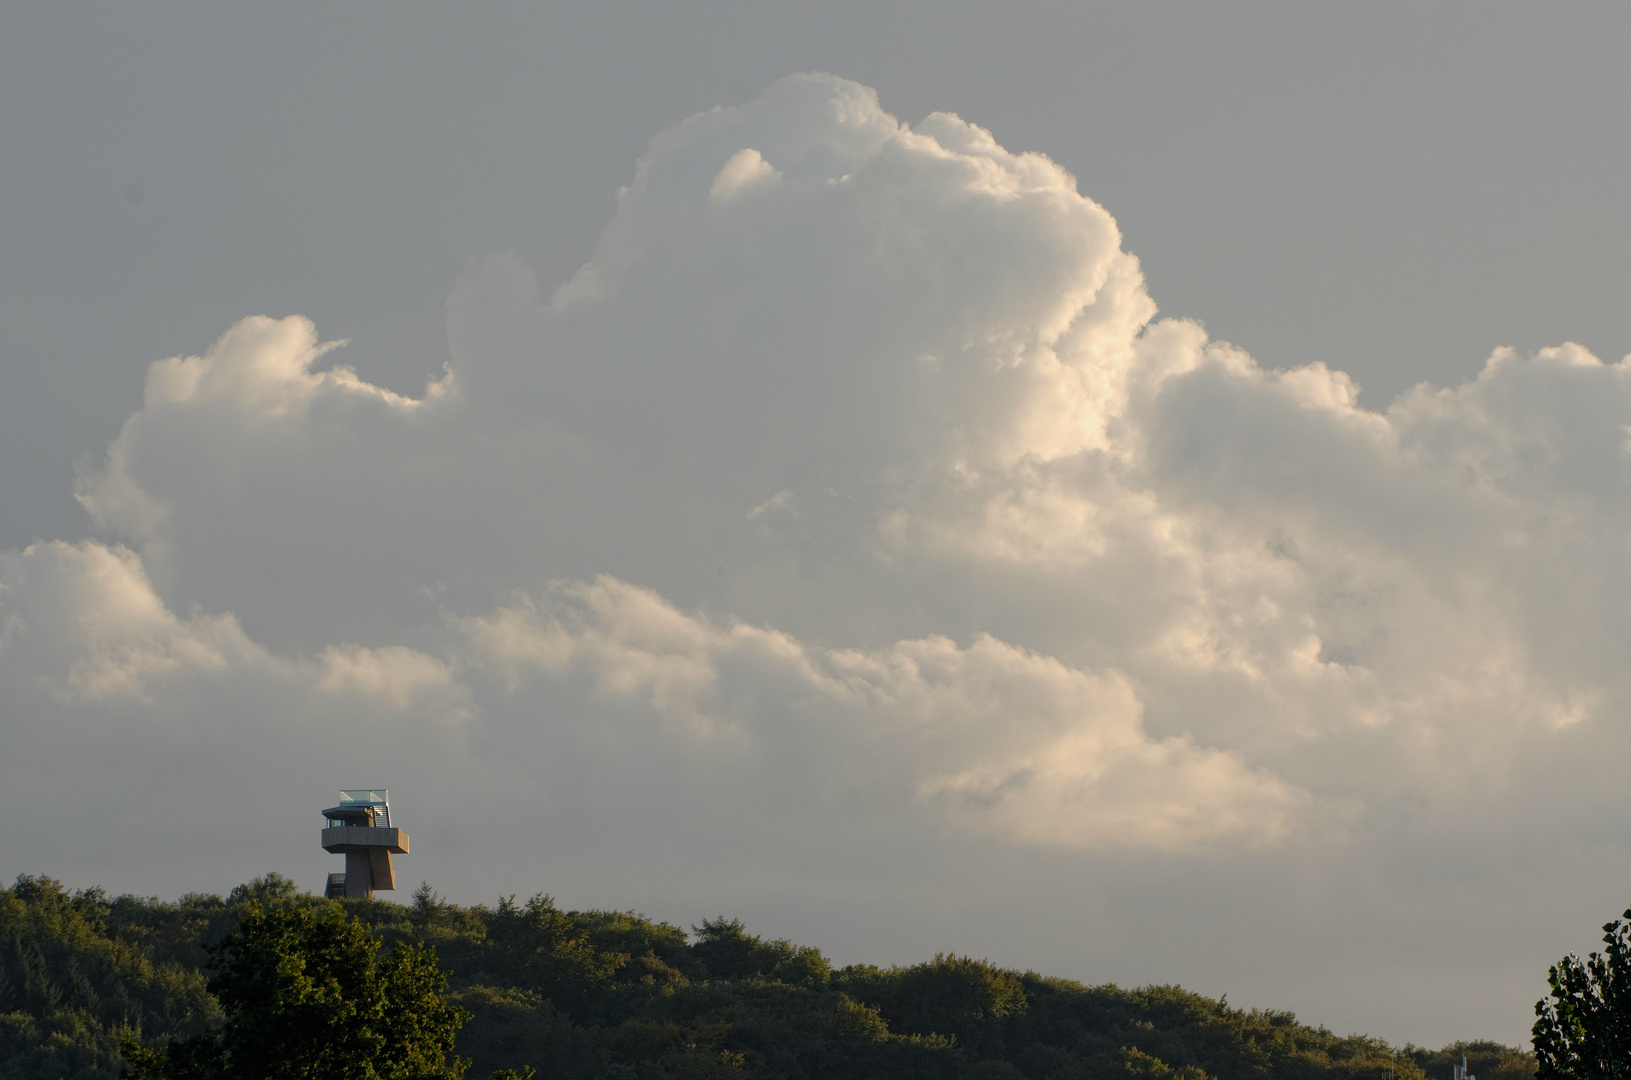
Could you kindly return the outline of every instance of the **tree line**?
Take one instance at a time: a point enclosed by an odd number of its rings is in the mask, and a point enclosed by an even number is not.
[[[1339,1036],[1281,1011],[1236,1008],[1175,986],[1088,986],[948,953],[909,967],[833,966],[818,949],[753,935],[737,920],[716,918],[687,930],[629,912],[561,910],[548,895],[464,908],[421,886],[409,904],[317,899],[271,873],[221,896],[192,894],[174,902],[65,889],[51,878],[22,876],[0,894],[0,1080],[217,1080],[230,1077],[395,1080],[471,1077],[630,1080],[697,1078],[1060,1080],[1445,1080],[1464,1057],[1479,1080],[1620,1077],[1628,1073],[1555,1071],[1598,1021],[1571,993],[1617,977],[1600,957],[1554,970],[1554,999],[1536,1027],[1540,1056],[1490,1042],[1459,1043],[1434,1051],[1363,1036]],[[1543,1040],[1540,1029],[1549,1014],[1574,1042]]]

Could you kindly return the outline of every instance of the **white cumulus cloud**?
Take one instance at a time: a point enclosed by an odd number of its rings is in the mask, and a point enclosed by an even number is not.
[[[815,649],[774,630],[740,624],[722,626],[677,611],[656,595],[611,578],[557,587],[543,602],[525,595],[487,615],[460,621],[475,663],[498,667],[513,695],[535,677],[559,683],[581,672],[594,695],[638,701],[663,725],[683,738],[753,742],[761,756],[784,762],[797,759],[794,746],[820,745],[837,784],[893,786],[917,792],[930,806],[943,806],[961,821],[1020,841],[1066,847],[1186,847],[1203,841],[1244,836],[1274,840],[1290,830],[1289,815],[1306,797],[1271,776],[1250,770],[1232,753],[1199,749],[1187,738],[1150,739],[1142,729],[1138,698],[1124,678],[1083,672],[981,635],[966,649],[943,637],[897,642],[875,651]]]

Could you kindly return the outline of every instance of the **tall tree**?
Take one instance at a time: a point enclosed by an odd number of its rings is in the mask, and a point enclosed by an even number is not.
[[[128,1080],[395,1080],[459,1080],[467,1064],[451,1055],[457,1032],[470,1015],[446,1000],[446,977],[428,946],[402,945],[381,956],[380,943],[360,921],[347,917],[339,906],[265,908],[253,901],[242,910],[240,928],[212,949],[209,987],[221,1003],[227,1020],[218,1031],[184,1040],[157,1051],[126,1047]]]
[[[1631,908],[1619,919],[1604,926],[1605,952],[1589,954],[1584,961],[1571,954],[1549,970],[1550,995],[1536,1004],[1537,1020],[1533,1028],[1533,1043],[1538,1063],[1537,1080],[1624,1080],[1631,1077]]]

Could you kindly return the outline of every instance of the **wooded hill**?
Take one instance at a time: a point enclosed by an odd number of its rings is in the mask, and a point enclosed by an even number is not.
[[[473,1015],[457,1040],[475,1078],[501,1068],[536,1067],[540,1078],[914,1078],[1002,1080],[1347,1080],[1447,1080],[1463,1053],[1479,1080],[1517,1080],[1535,1075],[1532,1055],[1490,1042],[1460,1043],[1434,1051],[1307,1026],[1288,1012],[1238,1009],[1174,986],[1093,987],[952,955],[907,967],[852,966],[835,970],[817,949],[751,936],[737,920],[708,920],[691,932],[627,912],[561,911],[547,896],[468,908],[447,903],[423,886],[407,906],[381,901],[324,901],[274,873],[233,890],[229,898],[191,893],[177,901],[67,891],[50,878],[22,876],[0,894],[0,1080],[116,1078],[124,1037],[155,1045],[211,1029],[222,1013],[206,984],[207,946],[227,936],[250,901],[269,908],[340,904],[392,948],[403,943],[429,943],[449,977],[450,997]]]

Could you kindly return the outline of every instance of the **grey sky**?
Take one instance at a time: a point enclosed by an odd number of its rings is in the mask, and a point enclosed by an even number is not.
[[[955,327],[1032,334],[1087,269],[1124,271],[1092,210],[1066,198],[1055,230],[1015,213],[988,234],[1000,273],[930,296],[943,264],[902,255],[898,281],[845,262],[862,227],[804,189],[815,115],[781,77],[822,70],[876,89],[882,109],[911,125],[940,110],[986,128],[1007,151],[1046,153],[1113,217],[1163,316],[1195,319],[1272,370],[1319,363],[1357,378],[1373,411],[1419,382],[1460,385],[1501,345],[1522,356],[1572,339],[1611,364],[1631,349],[1627,11],[1611,5],[835,5],[9,6],[0,12],[0,617],[0,683],[11,695],[0,723],[0,870],[174,895],[275,866],[313,878],[325,867],[306,790],[389,782],[417,844],[398,872],[471,902],[534,889],[688,922],[722,909],[848,960],[906,961],[949,947],[1089,980],[1168,980],[1395,1040],[1522,1036],[1546,963],[1626,903],[1625,713],[1623,375],[1569,354],[1499,366],[1461,394],[1410,397],[1383,424],[1316,372],[1281,381],[1171,328],[1128,372],[1113,448],[1063,443],[1049,405],[1091,394],[1067,382],[990,386],[955,365]],[[305,315],[364,381],[416,398],[451,359],[460,383],[421,407],[306,371],[302,323],[244,325],[217,352],[218,385],[174,367],[142,409],[150,364],[204,351],[241,317]],[[956,239],[977,226],[868,189],[879,218]],[[544,301],[591,257],[608,283],[565,315]],[[255,411],[254,357],[272,357],[295,412]],[[1074,722],[1118,776],[1120,803],[1081,778]],[[262,811],[230,837],[193,808],[234,793]],[[786,203],[763,219],[722,180],[727,159]],[[779,236],[789,259],[741,273],[737,239]],[[61,817],[29,797],[85,784],[103,799]],[[1088,305],[1141,326],[1138,288]],[[617,195],[658,133],[654,170],[621,208]],[[850,339],[822,312],[881,310]],[[1030,803],[1006,803],[1002,777],[1039,776]],[[964,191],[915,158],[924,192]],[[95,845],[75,843],[99,813],[119,818]],[[471,830],[497,804],[513,830]],[[696,112],[756,103],[686,127]]]

